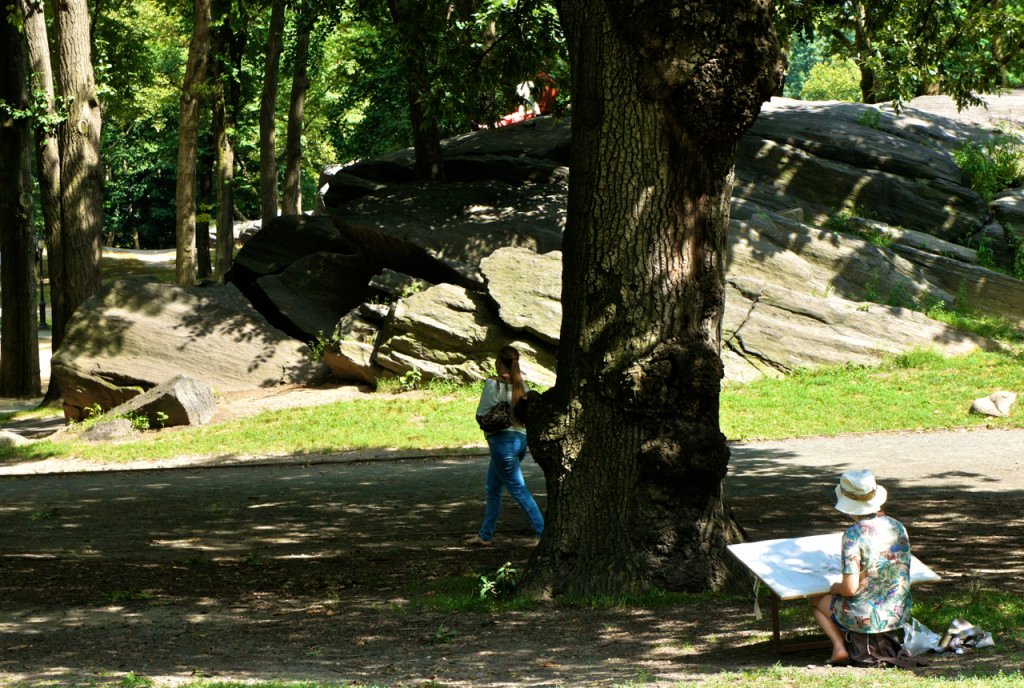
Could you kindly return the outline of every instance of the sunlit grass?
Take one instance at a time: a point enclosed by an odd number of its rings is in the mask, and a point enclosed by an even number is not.
[[[1024,680],[1024,675],[1018,672],[989,675],[959,675],[950,677],[932,676],[920,676],[912,672],[893,670],[880,670],[867,672],[838,669],[823,672],[778,665],[751,671],[723,672],[699,684],[708,688],[956,688],[1018,688]]]
[[[912,352],[892,358],[879,367],[844,366],[798,371],[782,379],[763,379],[744,386],[727,385],[721,396],[721,424],[726,437],[736,440],[768,439],[848,433],[905,430],[929,430],[968,427],[1024,428],[1024,416],[1018,412],[1007,418],[994,418],[969,414],[971,401],[997,390],[1024,390],[1024,360],[1019,354],[979,352],[959,357],[947,357],[931,352]]]
[[[842,366],[796,372],[782,379],[764,379],[744,386],[726,385],[721,397],[721,424],[730,440],[774,439],[846,433],[983,427],[1024,428],[1024,416],[1017,408],[1010,418],[994,418],[969,414],[970,401],[1000,389],[1015,391],[1024,389],[1024,359],[1020,354],[983,352],[948,358],[934,352],[920,351],[897,356],[878,367]],[[446,386],[400,394],[379,393],[362,398],[313,407],[276,410],[215,425],[147,432],[134,440],[117,443],[88,444],[72,433],[17,448],[0,447],[0,460],[75,457],[87,460],[117,462],[185,456],[222,457],[324,454],[367,449],[425,450],[453,450],[484,443],[474,418],[480,384],[467,386]]]
[[[320,454],[369,449],[449,449],[482,444],[483,438],[473,418],[479,394],[476,387],[466,387],[442,397],[424,394],[404,395],[375,395],[365,399],[308,407],[270,411],[220,424],[147,433],[132,442],[90,444],[73,435],[66,435],[54,440],[45,440],[18,448],[0,448],[0,456],[35,459],[59,456],[107,462],[122,462],[143,459],[157,460],[185,456],[215,457]]]

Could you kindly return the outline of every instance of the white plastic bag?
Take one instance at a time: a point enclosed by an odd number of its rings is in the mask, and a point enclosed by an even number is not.
[[[940,645],[941,637],[929,629],[914,618],[912,618],[909,624],[903,624],[904,638],[903,647],[910,656],[917,656],[930,651],[940,652],[944,651]]]

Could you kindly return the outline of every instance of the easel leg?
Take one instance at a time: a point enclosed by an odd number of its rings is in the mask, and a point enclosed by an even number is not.
[[[779,598],[773,591],[770,595],[770,613],[772,626],[773,640],[773,645],[777,652],[781,651],[781,634],[780,629]]]

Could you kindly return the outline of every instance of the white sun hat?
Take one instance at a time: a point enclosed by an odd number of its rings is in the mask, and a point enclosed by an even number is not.
[[[875,478],[870,470],[852,470],[842,474],[839,484],[835,489],[837,500],[835,507],[838,511],[852,515],[867,515],[877,512],[885,502],[887,498],[887,490],[883,487],[876,484]]]

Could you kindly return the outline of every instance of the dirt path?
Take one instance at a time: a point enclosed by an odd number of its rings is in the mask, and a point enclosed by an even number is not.
[[[488,686],[609,685],[649,677],[660,683],[696,679],[714,672],[769,665],[778,660],[768,645],[767,623],[753,621],[750,602],[739,598],[661,610],[592,610],[550,606],[500,615],[432,610],[411,602],[445,591],[453,579],[493,572],[506,560],[522,567],[532,551],[526,521],[514,507],[505,510],[496,547],[476,548],[463,543],[480,518],[483,457],[337,463],[325,456],[325,463],[0,477],[0,682],[56,680],[60,685],[100,685],[129,670],[167,683],[202,676],[242,679],[313,679],[396,685]],[[905,434],[736,445],[726,493],[752,539],[826,532],[841,527],[829,500],[837,472],[855,465],[872,467],[890,489],[890,512],[909,524],[917,555],[946,577],[934,590],[961,588],[971,582],[1024,591],[1023,431]],[[1023,647],[939,662],[939,669],[962,662],[1019,670]],[[530,461],[526,476],[543,504],[541,471]],[[815,653],[782,657],[783,663],[802,666],[822,658]]]

